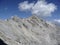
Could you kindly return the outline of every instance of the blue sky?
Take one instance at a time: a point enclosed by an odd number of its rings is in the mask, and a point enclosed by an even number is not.
[[[3,19],[10,18],[12,16],[17,15],[22,18],[24,18],[28,17],[32,15],[31,11],[22,11],[18,8],[20,3],[25,2],[23,1],[28,1],[28,3],[37,3],[37,0],[0,0],[0,18]],[[43,17],[47,20],[51,20],[60,19],[60,0],[44,0],[48,3],[46,4],[52,3],[57,6],[57,9],[53,12],[50,14],[53,16],[49,16],[45,17],[47,16]]]

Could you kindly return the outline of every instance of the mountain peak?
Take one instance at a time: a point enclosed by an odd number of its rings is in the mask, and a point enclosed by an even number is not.
[[[55,26],[51,26],[47,25],[50,23],[48,22],[43,21],[43,19],[41,19],[34,15],[31,16],[31,17],[24,19],[22,19],[17,16],[13,16],[9,19],[10,20],[6,22],[5,20],[5,23],[2,19],[3,23],[0,21],[0,38],[9,45],[57,45],[57,42],[60,42],[58,41],[60,38],[57,37],[57,41],[56,38],[56,34],[55,36],[57,29],[56,31],[56,27]],[[52,25],[54,24],[49,24]]]
[[[11,16],[11,19],[14,19],[12,20],[16,19],[20,19],[16,14],[15,16]]]

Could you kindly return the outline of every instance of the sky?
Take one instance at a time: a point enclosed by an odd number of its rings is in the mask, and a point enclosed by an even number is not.
[[[12,16],[16,15],[22,18],[26,18],[32,16],[33,15],[37,15],[35,16],[41,17],[46,20],[51,21],[55,21],[60,23],[60,0],[0,0],[0,19],[6,19],[11,17]]]

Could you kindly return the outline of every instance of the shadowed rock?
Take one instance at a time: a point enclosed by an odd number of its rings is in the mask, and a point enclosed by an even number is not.
[[[7,45],[1,38],[0,40],[0,45]]]

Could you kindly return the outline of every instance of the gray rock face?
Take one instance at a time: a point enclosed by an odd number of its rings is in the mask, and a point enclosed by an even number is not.
[[[11,45],[60,45],[57,43],[60,43],[60,36],[59,38],[60,35],[56,33],[58,32],[56,26],[53,24],[49,22],[47,22],[43,20],[38,18],[39,17],[34,16],[28,17],[30,18],[23,19],[19,18],[16,16],[15,16],[10,19],[4,20],[6,21],[0,20],[0,39],[2,39],[6,44]]]

